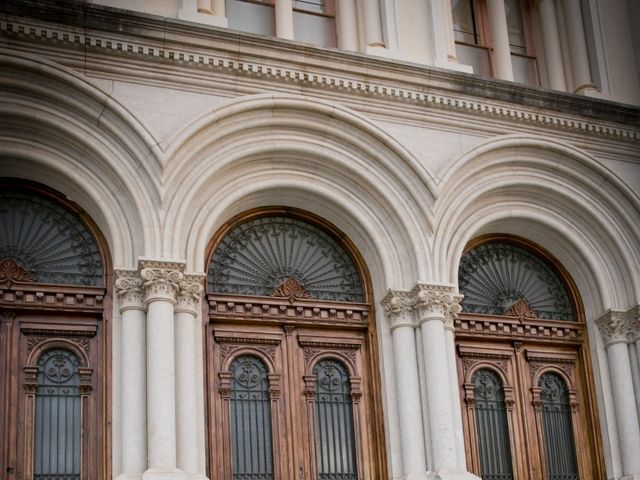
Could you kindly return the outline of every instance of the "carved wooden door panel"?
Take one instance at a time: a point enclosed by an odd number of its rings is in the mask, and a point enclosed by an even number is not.
[[[517,341],[505,343],[495,341],[459,339],[457,343],[459,375],[462,381],[461,392],[463,411],[463,423],[466,435],[467,457],[470,469],[487,479],[498,478],[534,480],[541,479],[599,479],[601,466],[597,461],[597,446],[593,434],[593,420],[588,401],[589,393],[586,389],[584,355],[579,346],[530,343]]]
[[[211,343],[210,368],[215,374],[209,378],[212,417],[218,420],[209,441],[222,448],[211,449],[211,476],[221,478],[323,479],[340,474],[340,478],[357,480],[372,477],[374,472],[372,420],[367,401],[363,401],[363,390],[370,391],[371,382],[366,363],[366,339],[363,331],[325,330],[293,325],[257,325],[217,322],[211,329]],[[251,389],[249,383],[257,387],[259,376],[264,378],[263,395],[258,388]]]
[[[1,433],[3,442],[3,479],[40,479],[59,478],[84,480],[104,477],[99,455],[91,454],[102,450],[101,397],[97,393],[103,380],[101,369],[101,321],[95,317],[81,317],[56,314],[34,314],[23,311],[5,310],[2,314],[2,366],[3,416]]]

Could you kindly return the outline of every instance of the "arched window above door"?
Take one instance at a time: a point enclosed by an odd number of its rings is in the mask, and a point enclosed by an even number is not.
[[[215,249],[209,266],[208,285],[209,291],[213,293],[301,298],[309,298],[319,300],[347,302],[365,302],[363,284],[354,260],[332,236],[314,225],[303,220],[284,216],[268,216],[253,219],[237,225],[226,233]]]
[[[104,267],[97,241],[78,215],[42,194],[26,189],[20,189],[3,186],[0,193],[0,283],[17,282],[97,286],[102,286]]]
[[[556,268],[545,258],[517,243],[499,240],[481,244],[465,253],[460,262],[458,283],[460,291],[465,295],[462,304],[464,312],[496,315],[531,316],[542,319],[577,321],[570,292]]]

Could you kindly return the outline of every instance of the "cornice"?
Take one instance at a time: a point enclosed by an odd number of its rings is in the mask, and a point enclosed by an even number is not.
[[[181,81],[187,82],[191,70],[194,76],[227,76],[235,81],[241,78],[249,91],[252,82],[256,91],[300,88],[331,96],[341,94],[438,110],[443,112],[545,128],[578,134],[636,142],[640,136],[640,109],[617,103],[495,80],[486,80],[467,74],[409,63],[330,49],[324,49],[285,40],[244,34],[224,29],[78,2],[15,0],[4,2],[0,16],[0,34],[10,42],[33,43],[34,50],[81,50],[88,65],[97,54],[113,58],[113,65],[99,61],[101,71],[122,71],[123,63],[142,65],[149,69],[165,69],[168,64],[182,68]]]

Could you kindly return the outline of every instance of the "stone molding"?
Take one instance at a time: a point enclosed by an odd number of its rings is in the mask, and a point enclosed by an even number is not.
[[[203,285],[207,275],[201,274],[185,274],[183,278],[179,283],[179,288],[177,294],[177,304],[175,310],[177,312],[186,312],[196,316],[201,305],[201,301],[204,294],[204,287]]]
[[[456,292],[455,287],[448,285],[424,284],[418,283],[411,291],[395,290],[390,290],[380,302],[390,323],[391,329],[397,328],[401,326],[415,326],[432,319],[439,319],[443,321],[446,329],[455,331],[454,320],[462,310],[461,303],[464,296]]]
[[[481,117],[483,122],[490,118],[567,132],[635,141],[640,137],[640,131],[632,126],[624,127],[618,125],[632,125],[637,116],[636,109],[558,92],[541,92],[537,89],[505,82],[473,78],[473,89],[469,84],[469,79],[454,72],[435,70],[429,67],[401,63],[404,77],[397,79],[398,63],[372,57],[366,57],[367,71],[373,71],[369,77],[359,79],[358,72],[362,71],[362,58],[345,52],[329,52],[304,45],[303,53],[309,64],[300,65],[295,59],[295,53],[302,46],[277,39],[261,39],[259,44],[250,34],[239,38],[247,44],[247,54],[242,58],[236,57],[238,36],[236,32],[183,25],[178,21],[165,22],[147,15],[96,8],[90,4],[83,7],[89,26],[79,31],[77,25],[45,22],[50,18],[56,18],[55,6],[47,5],[53,15],[41,20],[36,13],[32,18],[9,17],[0,20],[0,36],[33,42],[36,51],[46,48],[58,50],[81,48],[120,57],[115,68],[122,75],[122,62],[134,63],[144,61],[151,65],[171,63],[192,74],[195,80],[207,72],[246,78],[247,93],[251,93],[250,81],[260,82],[260,91],[270,90],[265,83],[272,83],[274,90],[280,90],[283,84],[326,91],[334,99],[336,92],[438,109],[450,115],[454,112]],[[101,25],[117,19],[118,24],[127,25],[116,39],[111,32],[101,32]],[[605,121],[583,118],[595,109]],[[165,30],[171,26],[174,42],[165,40]],[[546,98],[549,108],[543,111],[539,106]],[[285,52],[293,52],[291,62],[287,64]],[[514,98],[531,103],[523,105],[513,103]],[[220,45],[219,51],[212,51],[211,45]],[[274,49],[278,58],[270,58]],[[344,68],[330,68],[335,63]],[[106,63],[100,63],[102,69],[108,68]],[[234,54],[228,53],[231,43]],[[446,94],[453,89],[457,94]],[[426,77],[429,81],[428,85],[423,84]]]
[[[610,310],[595,321],[607,347],[617,343],[627,343],[637,341],[640,337],[640,305],[626,311],[614,310]]]
[[[127,310],[132,309],[145,310],[143,282],[138,270],[114,270],[115,282],[114,289],[120,301],[120,311],[121,313]]]
[[[180,290],[180,283],[184,278],[185,263],[157,260],[142,260],[139,262],[140,270],[140,275],[142,279],[145,292],[145,303],[148,304],[155,301],[167,301],[175,304],[177,299],[177,295]]]

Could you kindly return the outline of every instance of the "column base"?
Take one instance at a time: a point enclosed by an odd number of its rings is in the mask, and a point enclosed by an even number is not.
[[[431,472],[429,476],[429,480],[482,480],[477,476],[464,470],[452,469],[442,469],[435,472]]]
[[[155,468],[151,468],[144,472],[142,476],[142,480],[187,480],[190,478],[188,474],[180,470],[176,469]]]

